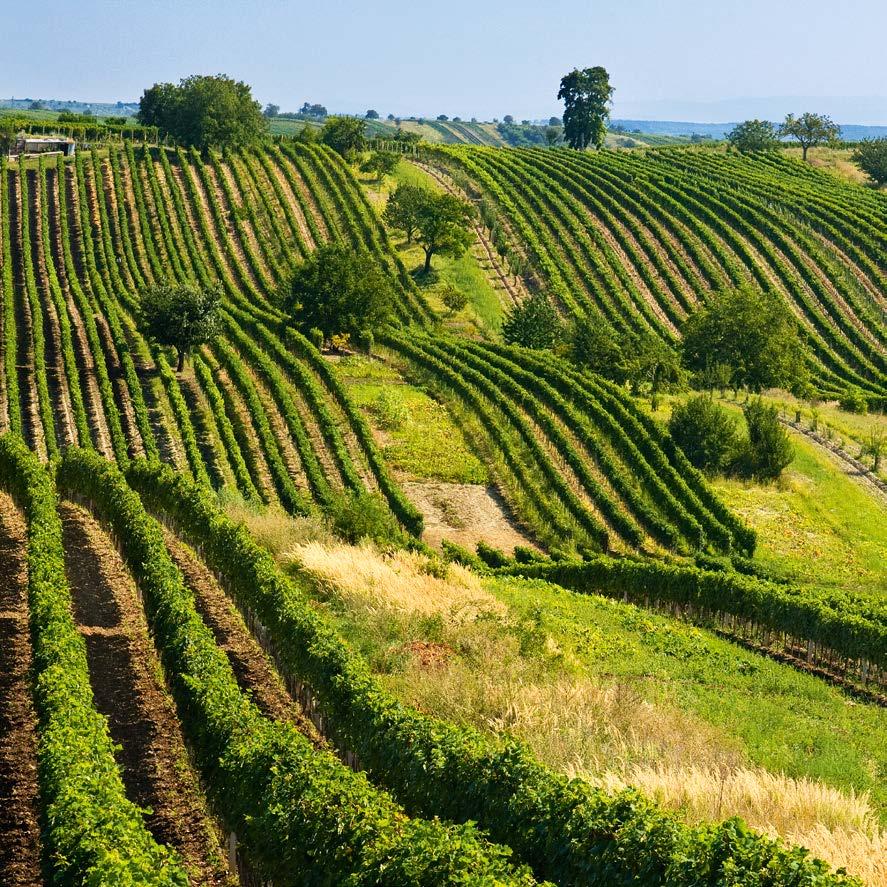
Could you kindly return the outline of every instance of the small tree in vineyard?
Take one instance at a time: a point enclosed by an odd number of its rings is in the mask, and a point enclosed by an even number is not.
[[[791,114],[787,115],[779,130],[779,136],[795,139],[801,145],[803,160],[806,161],[809,149],[824,143],[830,143],[836,141],[840,135],[840,127],[827,116],[808,112],[797,117]]]
[[[475,216],[474,206],[453,194],[425,191],[416,209],[416,238],[426,254],[422,274],[430,273],[432,257],[436,254],[448,255],[457,258],[461,257],[471,244],[473,239],[473,233],[470,226]]]
[[[383,212],[383,219],[390,227],[404,231],[406,235],[408,244],[412,243],[413,238],[417,228],[419,215],[419,208],[428,193],[427,189],[417,185],[403,183],[398,185],[390,197]]]
[[[563,336],[564,330],[562,322],[554,306],[545,292],[537,291],[521,302],[509,309],[502,324],[502,335],[505,343],[536,349],[551,349]]]
[[[218,333],[221,325],[220,314],[221,292],[215,289],[205,289],[189,284],[180,285],[162,284],[147,288],[142,294],[139,319],[142,330],[149,338],[161,344],[175,347],[178,355],[177,372],[183,371],[185,359],[196,346],[212,340]]]
[[[867,139],[858,145],[851,158],[869,177],[872,183],[879,187],[887,184],[887,137],[877,139]]]

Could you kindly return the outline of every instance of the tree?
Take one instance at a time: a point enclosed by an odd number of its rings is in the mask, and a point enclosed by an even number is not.
[[[411,244],[418,224],[418,213],[419,207],[424,201],[428,193],[427,189],[417,185],[403,183],[398,185],[389,198],[383,213],[383,219],[390,227],[405,231],[407,242]]]
[[[687,318],[683,327],[683,360],[687,368],[703,376],[708,368],[715,364],[726,364],[731,368],[733,385],[759,392],[766,387],[783,387],[797,391],[802,389],[807,380],[806,349],[802,342],[798,325],[780,297],[776,294],[744,287],[714,294],[708,303]]]
[[[575,69],[561,79],[557,97],[564,101],[565,107],[563,118],[565,139],[572,148],[581,150],[592,144],[599,149],[603,146],[606,131],[606,123],[609,118],[609,105],[614,91],[609,82],[609,75],[603,67],[598,66],[581,70]]]
[[[221,293],[218,289],[203,289],[191,284],[160,284],[149,287],[142,293],[139,314],[140,327],[148,337],[161,344],[176,347],[178,359],[177,372],[183,371],[185,359],[196,345],[209,341],[217,335],[221,327],[220,313]]]
[[[327,119],[322,129],[320,138],[323,142],[343,156],[350,159],[365,148],[365,121],[354,117],[335,116]]]
[[[860,143],[855,150],[851,158],[876,186],[887,184],[887,138],[876,139],[867,139]]]
[[[693,465],[702,470],[713,474],[723,471],[729,464],[736,453],[738,442],[736,419],[708,395],[698,395],[675,407],[669,422],[669,433]]]
[[[564,330],[562,322],[555,308],[547,294],[537,290],[521,302],[511,307],[507,312],[502,325],[502,336],[506,343],[536,349],[550,349],[562,338]]]
[[[869,455],[873,461],[873,472],[877,474],[879,470],[882,456],[887,448],[887,437],[882,429],[872,429],[868,438],[862,448],[861,456]]]
[[[767,404],[760,398],[755,398],[743,407],[748,433],[748,439],[736,463],[736,470],[740,475],[762,481],[773,480],[779,477],[783,470],[794,458],[794,449],[788,434],[779,421],[777,406]]]
[[[249,85],[223,75],[210,76],[192,75],[177,84],[156,84],[144,92],[139,104],[138,120],[142,125],[158,127],[162,134],[170,136],[178,142],[204,150],[210,147],[235,148],[251,145],[265,137],[267,133],[267,120],[262,116],[260,104],[253,99]]]
[[[327,341],[336,335],[347,334],[357,336],[367,331],[374,332],[390,320],[395,298],[395,291],[390,278],[371,254],[340,244],[331,243],[321,246],[297,267],[284,288],[283,301],[285,309],[305,332],[314,328],[320,330]]]
[[[457,288],[451,284],[448,284],[441,293],[441,300],[452,316],[467,306],[468,302],[468,297],[462,290]]]
[[[778,145],[778,137],[774,124],[768,121],[755,119],[745,121],[737,125],[727,136],[729,142],[741,152],[756,152],[772,150]]]
[[[368,109],[365,115],[365,119],[372,120],[378,120],[380,116],[378,112],[373,109]]]
[[[560,139],[562,135],[562,127],[550,125],[544,128],[544,133],[545,139],[549,147],[553,147]]]
[[[280,106],[272,103],[267,103],[263,112],[263,115],[268,118],[273,118],[278,116],[280,112]]]
[[[436,119],[439,121],[444,122],[448,120],[448,116],[445,114],[440,114]]]
[[[555,116],[551,116],[548,122],[548,125],[554,127],[562,127],[562,122],[561,118]]]
[[[377,151],[373,151],[360,167],[363,172],[375,173],[377,182],[380,182],[385,175],[389,175],[394,172],[400,161],[399,155],[391,152]]]
[[[840,137],[840,127],[827,116],[807,112],[797,117],[789,113],[779,129],[779,136],[793,138],[801,145],[803,160],[806,161],[809,148],[814,147],[825,142],[834,142]]]
[[[506,124],[510,125],[514,123],[514,119],[512,115],[508,114],[506,114],[503,118],[503,122]]]
[[[473,235],[470,225],[475,216],[475,210],[470,203],[452,194],[427,191],[417,206],[416,219],[416,239],[425,251],[424,274],[430,273],[432,257],[436,254],[448,255],[458,259],[472,243]]]
[[[306,101],[302,106],[299,113],[304,116],[319,118],[326,118],[328,113],[326,107],[317,103],[310,103]]]
[[[393,113],[389,113],[386,119],[389,121],[395,121],[396,119],[394,114]]]

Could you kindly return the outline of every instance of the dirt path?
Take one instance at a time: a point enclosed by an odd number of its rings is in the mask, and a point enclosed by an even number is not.
[[[815,432],[791,421],[780,419],[785,425],[795,432],[802,435],[818,449],[827,454],[833,462],[837,464],[843,473],[865,489],[878,501],[883,505],[887,506],[887,484],[874,474],[867,466],[832,442]]]
[[[120,748],[117,754],[128,796],[140,807],[151,809],[145,817],[147,826],[158,841],[173,847],[181,854],[196,884],[227,884],[231,881],[215,828],[207,813],[196,775],[191,769],[175,708],[160,678],[160,667],[149,637],[137,590],[110,538],[84,509],[66,502],[60,506],[68,577],[72,591],[74,618],[86,643],[91,682],[97,709],[108,718],[111,735]]]
[[[530,538],[524,534],[507,512],[507,507],[494,486],[437,482],[418,482],[402,481],[400,485],[409,499],[423,514],[426,523],[422,540],[436,547],[445,539],[472,550],[479,540],[510,553],[516,545],[536,547]]]
[[[34,887],[43,883],[40,874],[40,830],[38,820],[37,737],[36,718],[32,702],[30,676],[32,654],[29,634],[26,560],[26,527],[23,518],[7,495],[0,493],[0,883],[9,887]]]

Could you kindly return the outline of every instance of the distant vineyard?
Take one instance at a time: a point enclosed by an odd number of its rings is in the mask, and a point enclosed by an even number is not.
[[[846,185],[780,155],[742,157],[710,151],[668,150],[594,153],[530,149],[502,151],[463,147],[436,147],[427,154],[433,161],[459,168],[475,189],[494,199],[516,241],[513,247],[527,254],[538,284],[548,289],[567,314],[596,316],[621,329],[651,329],[666,340],[674,339],[684,318],[714,290],[749,282],[781,292],[803,330],[811,348],[815,382],[824,393],[838,393],[853,384],[881,403],[887,394],[887,197]]]

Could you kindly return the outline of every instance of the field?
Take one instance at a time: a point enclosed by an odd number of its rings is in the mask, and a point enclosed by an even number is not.
[[[875,402],[887,396],[883,198],[782,156],[754,159],[689,148],[593,154],[493,147],[486,128],[446,121],[438,141],[376,184],[326,146],[284,139],[225,153],[117,143],[64,160],[0,163],[0,665],[0,880],[9,884],[72,883],[575,884],[610,881],[684,885],[728,878],[762,885],[765,866],[786,884],[852,885],[797,845],[873,884],[884,884],[887,664],[883,503],[805,437],[782,485],[766,487],[709,479],[695,470],[644,401],[555,355],[503,345],[497,335],[504,311],[543,285],[566,316],[590,314],[672,339],[683,316],[714,289],[751,279],[777,287],[800,320],[814,352],[814,375],[823,399],[854,383]],[[397,322],[377,336],[373,354],[319,352],[282,314],[276,293],[295,265],[328,240],[369,252],[396,284]],[[383,225],[380,211],[393,186],[406,180],[494,202],[513,250],[527,259],[527,273],[516,278],[479,224],[463,258],[437,260],[430,279],[415,273],[422,252]],[[139,292],[164,279],[222,288],[222,332],[176,372],[173,354],[139,332]],[[349,545],[337,536],[335,518],[370,501],[399,532],[395,541]],[[783,399],[787,418],[823,421],[855,445],[884,421]],[[446,284],[464,290],[469,305],[455,316],[440,301]]]

